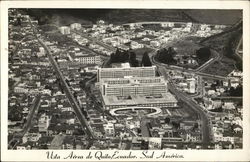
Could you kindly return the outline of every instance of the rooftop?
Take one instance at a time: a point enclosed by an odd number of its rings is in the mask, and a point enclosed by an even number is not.
[[[103,96],[103,98],[105,105],[130,105],[141,104],[166,103],[173,102],[177,102],[176,98],[170,93],[168,92],[153,96],[137,95],[131,95],[127,97],[111,96]]]
[[[57,149],[61,148],[61,147],[66,136],[64,135],[59,135],[55,136],[51,143],[50,148],[52,149],[54,149],[59,148]]]

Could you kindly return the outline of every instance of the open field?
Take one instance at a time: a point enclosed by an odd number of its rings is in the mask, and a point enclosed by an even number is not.
[[[210,66],[203,70],[203,72],[211,74],[226,76],[233,70],[237,68],[241,70],[242,66],[242,61],[238,59],[236,59],[234,51],[237,45],[238,40],[239,41],[242,34],[242,27],[241,25],[237,25],[237,26],[232,28],[229,32],[226,32],[219,36],[209,38],[202,42],[203,45],[208,46],[209,46],[214,49],[223,56],[220,60],[213,63]]]
[[[232,59],[228,58],[224,56],[223,57],[221,61],[216,61],[209,66],[209,67],[204,69],[202,72],[203,72],[216,75],[222,76],[226,76],[230,73],[235,69],[235,65],[234,67],[235,61]]]
[[[177,53],[177,54],[190,56],[194,54],[195,54],[196,50],[197,50],[202,47],[194,42],[195,41],[189,40],[185,38],[186,39],[175,41],[168,43],[167,47],[173,47]]]

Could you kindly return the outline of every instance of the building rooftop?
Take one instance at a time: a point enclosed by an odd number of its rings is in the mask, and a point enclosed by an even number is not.
[[[138,95],[131,95],[127,97],[113,96],[103,96],[103,100],[106,106],[107,105],[128,105],[145,104],[162,103],[177,102],[176,98],[170,93],[168,92],[157,95],[152,96]]]
[[[101,80],[102,85],[104,83],[108,83],[110,87],[111,86],[116,86],[115,84],[121,84],[126,85],[126,84],[130,85],[134,84],[134,85],[151,84],[149,85],[154,84],[164,83],[165,84],[166,82],[164,78],[165,77],[159,76],[161,77],[138,77],[124,76],[124,78],[105,78]],[[117,85],[119,86],[121,85]]]
[[[66,136],[64,135],[58,135],[56,136],[55,136],[51,143],[50,148],[53,149],[60,149],[63,143]]]

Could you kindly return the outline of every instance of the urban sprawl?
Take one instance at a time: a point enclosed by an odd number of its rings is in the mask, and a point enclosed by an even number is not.
[[[242,117],[242,71],[236,68],[225,75],[216,74],[203,71],[224,58],[214,49],[199,45],[196,41],[204,39],[225,31],[231,26],[186,22],[140,22],[117,25],[109,24],[101,19],[91,26],[85,26],[79,23],[74,23],[67,26],[41,25],[32,17],[16,9],[9,9],[9,51],[8,134],[8,148],[20,150],[37,149],[88,149],[93,150],[114,149],[125,150],[166,149],[237,149],[242,148],[242,136],[243,132]],[[235,52],[241,55],[242,49],[240,42]]]

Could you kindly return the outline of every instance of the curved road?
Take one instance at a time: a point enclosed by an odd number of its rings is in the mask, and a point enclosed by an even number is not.
[[[110,110],[110,114],[115,116],[124,115],[122,114],[117,114],[116,111],[122,110],[126,110],[131,109],[132,111],[140,109],[153,109],[156,111],[148,114],[147,115],[147,116],[151,116],[156,115],[162,112],[160,108],[154,107],[124,107],[122,108],[117,108]]]
[[[169,89],[176,97],[184,102],[190,106],[190,108],[191,108],[199,114],[201,119],[202,125],[201,124],[202,130],[202,143],[206,144],[211,142],[210,133],[209,120],[206,114],[201,108],[201,107],[194,102],[191,98],[184,93],[177,90],[174,85],[171,81],[169,81],[168,86]],[[161,67],[159,69],[160,74],[164,76],[166,80],[169,80],[168,74],[166,73],[165,68],[160,65],[156,65]]]

